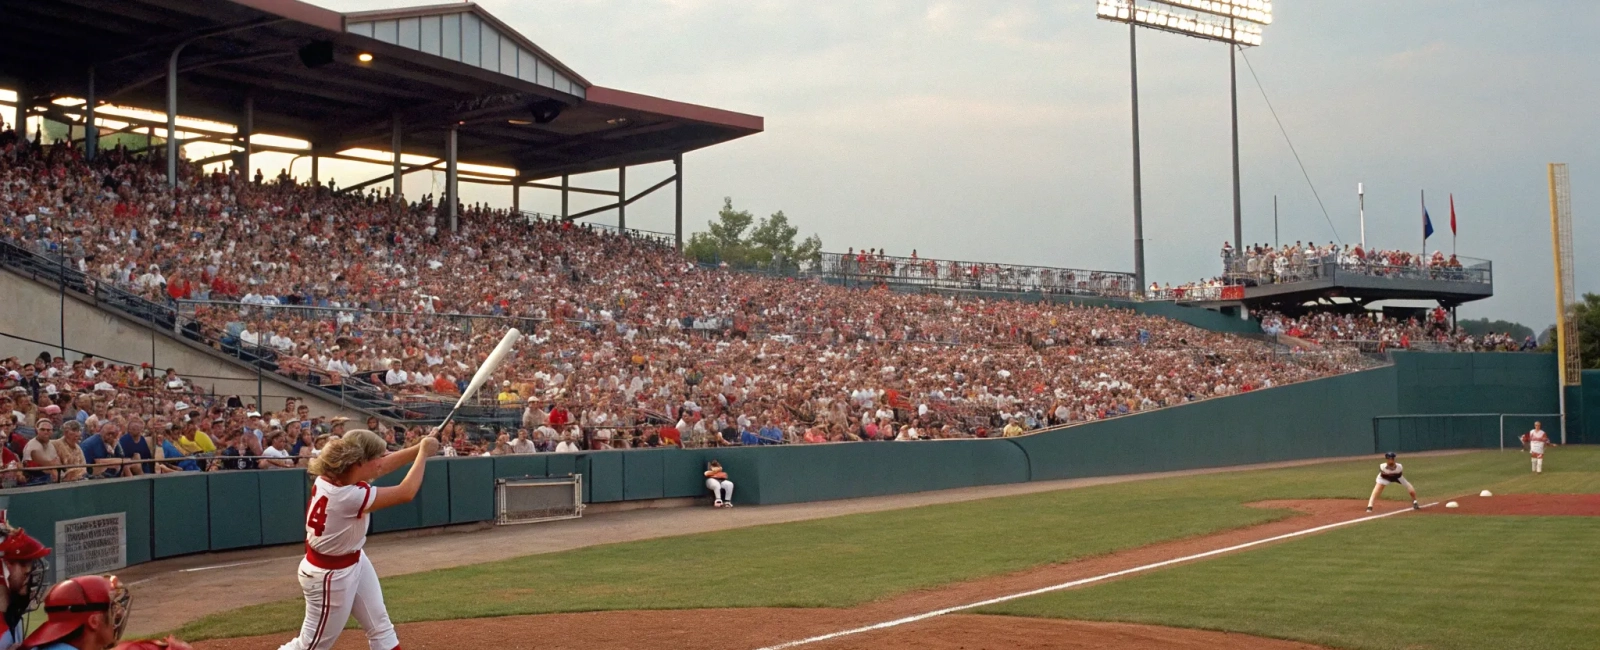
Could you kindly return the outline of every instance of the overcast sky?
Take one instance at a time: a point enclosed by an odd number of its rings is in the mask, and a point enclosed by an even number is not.
[[[805,234],[818,233],[828,250],[881,246],[893,254],[1131,271],[1131,166],[1127,28],[1094,19],[1094,0],[783,2],[756,0],[483,0],[479,4],[596,84],[764,116],[767,132],[686,156],[686,223],[701,230],[726,196],[761,216],[782,209]],[[1239,84],[1245,242],[1271,242],[1275,194],[1282,240],[1358,241],[1356,182],[1366,183],[1367,242],[1381,248],[1421,249],[1419,191],[1425,190],[1436,231],[1429,248],[1450,247],[1448,194],[1455,194],[1461,254],[1495,261],[1496,297],[1462,308],[1462,317],[1506,318],[1541,327],[1554,319],[1546,162],[1570,163],[1578,290],[1600,291],[1599,227],[1592,216],[1600,209],[1600,45],[1593,39],[1600,3],[1592,1],[1279,0],[1263,46],[1246,50],[1333,221],[1323,215],[1242,59]],[[1144,30],[1139,36],[1146,247],[1150,279],[1175,283],[1217,274],[1219,244],[1232,237],[1226,45]],[[630,226],[671,230],[670,192],[630,207]],[[314,0],[344,11],[398,6],[396,0]],[[466,188],[464,199],[510,203],[504,188]],[[665,166],[631,173],[629,186],[640,189],[671,173]],[[524,208],[554,210],[556,196],[529,190]],[[614,187],[613,176],[596,174],[587,183]],[[407,192],[435,182],[417,174]]]

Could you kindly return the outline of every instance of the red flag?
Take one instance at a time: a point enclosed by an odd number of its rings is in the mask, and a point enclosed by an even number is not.
[[[1453,200],[1453,193],[1450,196],[1450,224],[1453,236],[1457,233],[1456,226],[1456,218]]]

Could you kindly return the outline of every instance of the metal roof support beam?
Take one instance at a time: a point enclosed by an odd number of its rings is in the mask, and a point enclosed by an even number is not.
[[[311,144],[311,153],[309,154],[311,166],[311,184],[315,187],[320,187],[319,170],[319,157],[316,153],[317,148],[315,143]]]
[[[674,230],[676,251],[681,254],[683,249],[683,159],[682,154],[676,154],[673,159],[675,173],[673,178],[675,189],[675,207]]]
[[[28,89],[26,79],[18,78],[15,83],[15,90],[17,97],[15,104],[15,130],[20,133],[24,141],[28,141],[27,116],[32,107],[32,91]]]
[[[563,220],[572,221],[589,216],[614,209],[621,211],[628,205],[648,195],[670,183],[675,183],[679,177],[674,175],[659,182],[636,195],[625,200],[620,200],[616,203],[610,204],[568,216],[563,212]],[[625,228],[625,222],[619,219],[619,228]]]
[[[459,195],[458,190],[458,125],[453,124],[448,129],[446,141],[446,208],[449,219],[450,232],[455,233],[459,231],[458,212]]]
[[[570,221],[569,212],[569,175],[563,174],[561,178],[561,184],[560,188],[561,194],[561,215],[564,221]]]
[[[391,200],[397,202],[403,201],[402,140],[402,122],[400,113],[396,110],[391,117],[392,184],[391,193]]]
[[[85,110],[85,131],[84,140],[86,160],[93,161],[97,157],[98,143],[98,131],[95,118],[96,97],[95,76],[95,68],[91,65],[88,70],[87,88]]]
[[[614,197],[618,196],[617,192],[610,190],[604,190],[576,187],[571,187],[568,182],[568,175],[563,175],[563,183],[559,185],[534,182],[522,183],[526,187],[544,189],[556,190],[564,192],[573,192],[600,195]]]
[[[178,146],[176,134],[176,125],[178,94],[177,79],[179,54],[192,41],[186,40],[175,47],[168,60],[167,85],[166,122],[167,136],[166,140],[167,186],[174,189],[177,184],[177,168]]]
[[[520,213],[520,199],[521,187],[520,182],[513,178],[511,182],[512,194],[512,211]]]
[[[234,167],[241,168],[245,177],[249,178],[251,170],[252,140],[254,121],[254,94],[252,90],[246,94],[243,106],[243,115],[238,131],[238,140],[242,150],[239,155],[238,162]]]
[[[628,201],[619,200],[617,205],[618,213],[618,231],[626,231],[626,208]],[[619,197],[626,197],[626,166],[618,166],[618,193]]]

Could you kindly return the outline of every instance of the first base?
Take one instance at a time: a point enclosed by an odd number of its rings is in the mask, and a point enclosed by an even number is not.
[[[1480,497],[1491,497],[1492,493],[1488,490],[1484,490],[1480,493]]]
[[[1450,501],[1445,504],[1445,508],[1458,508],[1459,504],[1455,501]]]

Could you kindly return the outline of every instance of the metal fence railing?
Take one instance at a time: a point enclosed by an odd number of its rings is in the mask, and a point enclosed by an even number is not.
[[[1236,256],[1225,261],[1226,276],[1230,283],[1242,283],[1259,285],[1298,282],[1326,278],[1333,278],[1340,274],[1345,274],[1394,279],[1492,284],[1492,261],[1457,256],[1455,264],[1437,265],[1396,265],[1369,260],[1337,259],[1313,259],[1294,262],[1279,258]]]
[[[831,253],[823,252],[816,267],[818,275],[847,284],[889,284],[931,289],[995,291],[1130,298],[1140,293],[1133,274],[1117,272],[891,256],[860,253]]]

